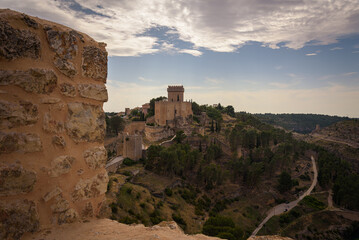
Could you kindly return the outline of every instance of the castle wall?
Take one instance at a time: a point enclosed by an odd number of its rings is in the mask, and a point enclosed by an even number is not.
[[[134,121],[126,125],[123,132],[130,134],[130,135],[137,134],[144,131],[145,129],[146,122],[144,121]]]
[[[192,109],[192,104],[189,102],[177,102],[157,101],[159,102],[155,102],[155,121],[158,125],[163,126],[167,125],[167,121],[173,121],[175,118],[180,116],[185,118],[193,114]]]
[[[132,159],[133,160],[139,160],[141,157],[142,159],[142,136],[140,135],[124,135],[123,142],[123,157]]]
[[[105,44],[96,42],[86,35],[63,26],[8,10],[0,10],[0,216],[0,239],[12,238],[19,239],[23,233],[36,231],[49,225],[68,223],[95,217],[99,214],[107,187],[108,177],[104,166],[108,156],[104,147],[105,119],[102,107],[107,98],[107,92],[105,85],[107,74],[107,55]]]

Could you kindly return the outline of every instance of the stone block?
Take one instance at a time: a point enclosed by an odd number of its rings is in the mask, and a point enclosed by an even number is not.
[[[107,102],[108,98],[108,94],[105,86],[104,85],[94,84],[78,84],[78,88],[79,94],[81,97],[98,100],[98,101]]]
[[[44,114],[43,123],[43,130],[50,133],[60,133],[64,131],[64,124],[63,122],[54,120],[51,116],[50,113],[46,113]]]
[[[102,146],[100,147],[96,147],[85,151],[83,155],[86,163],[87,164],[89,168],[94,169],[102,168],[105,166],[107,159],[107,153],[106,149]]]
[[[88,218],[93,217],[94,213],[93,212],[93,207],[91,203],[92,202],[87,202],[81,213],[81,217],[84,218]]]
[[[40,40],[35,34],[28,30],[19,30],[14,28],[6,22],[0,19],[0,58],[10,60],[16,59],[24,57],[36,59],[40,57]]]
[[[66,59],[65,58],[55,57],[54,62],[53,62],[56,67],[65,75],[68,77],[73,78],[76,74],[77,72],[74,64]]]
[[[84,47],[83,51],[82,60],[82,66],[83,74],[84,76],[92,78],[98,81],[105,82],[106,82],[107,74],[107,52],[93,46],[86,46],[88,47]]]
[[[109,179],[106,171],[105,173],[100,173],[95,176],[92,178],[84,180],[82,179],[77,183],[74,190],[72,194],[72,197],[74,202],[87,199],[93,198],[99,196],[107,191],[107,184]]]
[[[58,187],[57,187],[51,191],[47,193],[43,196],[44,201],[47,202],[49,201],[55,197],[61,194],[62,193],[62,189]]]
[[[66,127],[68,135],[76,142],[99,142],[103,143],[104,139],[105,131],[105,116],[102,107],[99,105],[93,105],[81,103],[68,103],[68,114],[66,123]]]
[[[76,37],[77,36],[78,36],[75,31],[61,31],[56,28],[57,27],[49,26],[45,26],[44,29],[45,30],[47,39],[49,43],[50,47],[57,55],[58,56],[65,59],[72,59],[77,55],[78,51],[78,41]]]
[[[57,77],[52,70],[38,69],[28,69],[30,70],[22,71],[4,70],[0,70],[0,85],[15,85],[22,88],[27,92],[41,94],[51,93],[57,84]]]
[[[19,240],[24,233],[29,232],[33,233],[39,230],[39,219],[35,203],[32,201],[26,200],[17,200],[12,202],[4,201],[6,202],[0,201],[0,239],[14,239]]]
[[[60,194],[55,197],[55,202],[52,206],[51,204],[51,209],[53,213],[59,213],[64,212],[69,209],[69,207],[70,205],[68,201],[63,198],[62,194]]]
[[[67,145],[66,144],[64,137],[57,135],[56,135],[52,137],[52,144],[54,144],[56,146],[63,148]]]
[[[57,27],[47,26],[43,29],[45,29],[46,34],[50,47],[56,54],[54,58],[54,65],[65,75],[72,78],[76,75],[77,71],[74,63],[69,60],[74,59],[78,52],[78,38],[76,37],[82,36],[75,31],[60,31],[55,28]]]
[[[14,127],[32,124],[36,123],[38,119],[38,107],[30,102],[24,101],[20,101],[20,103],[18,104],[0,100],[0,129],[9,129]]]
[[[16,151],[28,153],[29,152],[37,152],[42,151],[42,143],[39,136],[37,134],[33,133],[20,133],[10,132],[8,133],[0,132],[0,153],[7,153],[16,152]]]
[[[76,95],[76,87],[74,85],[67,83],[64,83],[60,84],[60,92],[64,95],[70,97],[75,97]]]
[[[31,192],[36,182],[36,172],[24,169],[21,165],[17,164],[10,164],[0,163],[0,196],[5,196]]]
[[[58,219],[58,224],[71,223],[76,222],[78,219],[78,214],[75,209],[70,208],[64,212],[60,213]]]
[[[71,169],[72,165],[75,160],[75,158],[70,156],[64,155],[65,156],[60,156],[56,158],[51,161],[51,170],[49,171],[49,175],[52,177],[57,177],[64,174],[68,173]]]

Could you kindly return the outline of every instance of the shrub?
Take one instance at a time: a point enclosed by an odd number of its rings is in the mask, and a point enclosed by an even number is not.
[[[131,166],[135,164],[136,164],[136,162],[129,158],[125,158],[123,161],[123,164],[127,166]]]
[[[173,194],[172,189],[168,188],[165,189],[165,194],[168,196],[172,196]]]

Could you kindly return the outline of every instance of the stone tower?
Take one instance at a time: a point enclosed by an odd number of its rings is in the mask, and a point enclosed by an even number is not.
[[[168,86],[167,90],[168,94],[168,102],[183,102],[184,90],[183,86],[182,85],[180,86]]]

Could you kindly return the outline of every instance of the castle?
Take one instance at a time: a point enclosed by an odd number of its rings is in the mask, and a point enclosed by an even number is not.
[[[185,119],[190,117],[193,115],[192,108],[192,103],[183,100],[184,98],[184,89],[182,85],[180,86],[168,86],[167,90],[168,94],[168,100],[159,101],[155,102],[155,121],[157,125],[164,126],[171,126],[175,125],[175,121],[178,119]]]

